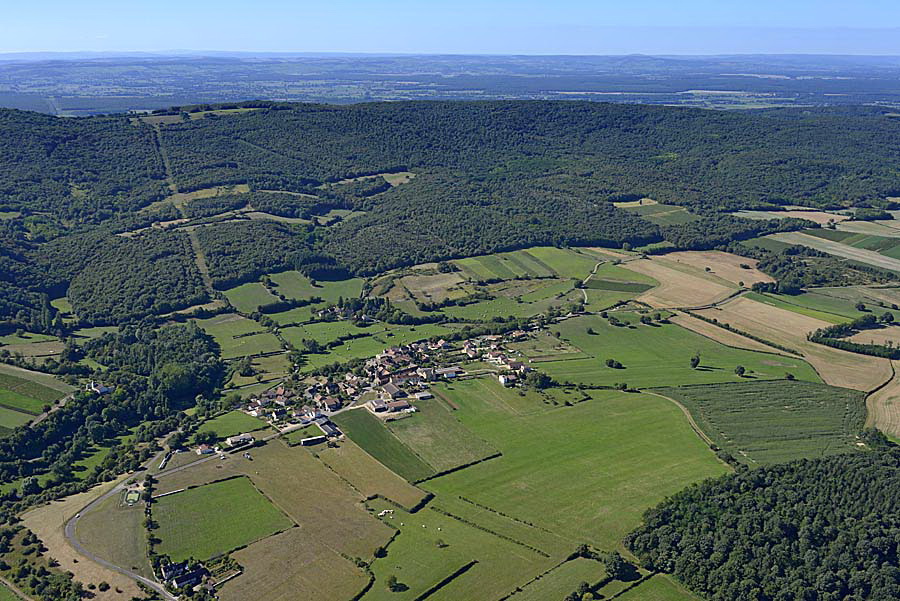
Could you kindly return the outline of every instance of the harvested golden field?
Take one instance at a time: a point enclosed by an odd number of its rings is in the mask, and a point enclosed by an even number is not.
[[[687,329],[725,345],[732,347],[755,351],[761,351],[779,354],[783,352],[770,346],[717,326],[683,313],[677,313],[668,319],[673,322]]]
[[[900,325],[896,325],[875,329],[860,331],[847,339],[853,342],[863,344],[888,345],[886,344],[900,345]]]
[[[900,367],[900,361],[893,361],[894,376],[887,385],[867,398],[867,404],[868,414],[865,426],[875,426],[886,434],[896,439],[900,439],[900,374],[896,372]]]
[[[743,282],[744,286],[749,288],[752,284],[760,282],[775,282],[774,278],[758,270],[756,260],[721,251],[681,251],[666,254],[665,259],[703,270],[709,267],[712,274],[736,284]],[[747,265],[750,269],[745,269],[740,265]]]
[[[440,273],[429,275],[409,275],[399,279],[395,284],[403,287],[417,300],[421,302],[440,302],[448,298],[460,298],[473,292],[471,286],[466,286],[464,277],[458,272]]]
[[[808,210],[792,210],[779,212],[779,214],[787,218],[799,218],[808,220],[822,225],[826,224],[830,221],[837,223],[851,218],[847,215],[842,215],[820,211]]]
[[[57,560],[61,570],[72,572],[77,580],[85,584],[92,583],[96,585],[104,581],[110,584],[111,588],[107,592],[93,591],[95,601],[124,601],[143,594],[133,580],[117,572],[99,565],[77,551],[68,544],[64,532],[65,523],[91,501],[115,486],[116,482],[107,482],[86,492],[74,495],[31,510],[22,516],[23,524],[35,533],[48,549],[47,554]]]
[[[736,287],[729,287],[728,282],[719,278],[721,283],[713,280],[714,276],[710,277],[702,271],[660,258],[630,261],[626,264],[628,269],[651,277],[660,282],[660,285],[638,296],[636,300],[646,303],[655,308],[671,308],[703,306],[723,300],[735,292]]]
[[[715,308],[700,310],[697,313],[768,340],[800,351],[805,359],[814,367],[826,383],[868,392],[892,377],[889,360],[847,352],[810,342],[805,338],[808,332],[831,325],[825,322],[814,318],[761,303],[742,297]]]

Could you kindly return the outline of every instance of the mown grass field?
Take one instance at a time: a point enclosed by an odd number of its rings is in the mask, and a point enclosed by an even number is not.
[[[417,456],[438,473],[481,460],[498,452],[491,445],[474,435],[456,419],[439,399],[430,399],[414,403],[418,411],[414,415],[386,423],[388,429]]]
[[[574,543],[586,542],[608,550],[619,546],[624,535],[639,524],[643,511],[689,484],[727,471],[689,426],[683,413],[674,403],[656,396],[608,391],[590,391],[591,400],[570,406],[522,415],[484,396],[483,387],[501,387],[494,380],[478,379],[435,387],[458,408],[453,413],[467,428],[499,449],[503,456],[423,483],[423,487],[444,498],[465,498],[522,521],[534,524]]]
[[[262,326],[254,321],[233,313],[227,313],[204,319],[195,319],[197,324],[216,340],[220,347],[223,358],[228,359],[277,351],[281,349],[281,343],[273,334],[266,332]]]
[[[427,493],[413,486],[383,465],[352,441],[345,440],[333,447],[322,447],[314,449],[316,456],[331,469],[367,497],[381,495],[408,509],[415,507],[424,499]]]
[[[153,518],[160,524],[156,534],[162,541],[158,546],[158,551],[169,556],[174,561],[180,561],[189,557],[204,560],[258,540],[293,526],[293,522],[262,495],[247,478],[239,477],[198,487],[160,498],[153,505]]]
[[[608,576],[602,563],[597,561],[579,557],[573,560],[565,562],[537,580],[531,583],[510,597],[510,601],[545,601],[551,599],[563,599],[578,588],[580,583],[585,582],[591,587],[595,586]]]
[[[751,464],[782,462],[858,450],[856,435],[862,430],[866,417],[865,396],[862,392],[813,383],[780,381],[776,382],[750,382],[656,389],[658,393],[677,400],[688,408],[700,428],[721,447],[743,462]]]
[[[629,322],[632,327],[614,326],[600,316],[587,316],[570,319],[553,326],[551,330],[559,333],[562,340],[583,351],[591,358],[541,362],[540,368],[558,381],[591,384],[609,385],[624,382],[633,387],[675,386],[693,384],[742,381],[746,379],[781,379],[789,372],[799,379],[816,382],[820,381],[814,370],[803,360],[728,347],[674,324],[645,325],[640,323],[638,314],[623,312],[613,313],[620,322]],[[701,363],[697,369],[690,369],[690,359],[695,353],[700,353]],[[616,369],[605,366],[606,359],[613,359],[623,363],[624,369]],[[739,364],[748,371],[743,379],[733,371]]]
[[[14,593],[4,585],[0,584],[0,601],[21,601],[20,597]]]
[[[143,525],[144,517],[143,502],[131,507],[123,505],[122,495],[114,495],[104,501],[92,511],[85,513],[78,522],[77,535],[84,546],[93,553],[106,560],[134,571],[146,577],[152,577],[152,573],[147,555],[146,532]]]
[[[528,547],[467,524],[440,513],[429,506],[415,514],[410,514],[382,500],[374,500],[368,504],[374,511],[393,509],[394,513],[382,519],[400,532],[387,549],[387,558],[374,560],[371,568],[376,580],[371,589],[362,597],[363,601],[399,600],[412,601],[470,562],[477,561],[469,570],[453,579],[434,594],[433,598],[460,601],[480,601],[499,598],[511,591],[520,583],[529,579],[528,575],[539,573],[552,567],[556,560]],[[392,574],[408,589],[401,592],[391,592],[385,583]]]
[[[700,599],[670,577],[664,574],[656,574],[636,587],[627,591],[617,598],[621,601],[700,601]]]
[[[298,299],[307,299],[318,296],[328,303],[335,303],[340,297],[347,298],[359,298],[364,280],[360,278],[334,281],[316,281],[315,286],[310,279],[296,271],[288,271],[276,274],[269,276],[281,294],[289,298]]]
[[[257,310],[260,306],[276,302],[278,298],[272,295],[261,283],[255,282],[240,285],[224,292],[225,296],[234,307],[239,311],[243,313],[251,313]]]
[[[810,303],[805,302],[807,294],[796,295],[798,297],[772,294],[764,294],[753,292],[749,292],[746,296],[752,300],[775,307],[822,320],[834,324],[845,323],[853,319],[845,315],[828,312],[809,306]]]
[[[700,219],[700,217],[689,213],[684,207],[656,203],[658,204],[647,204],[635,206],[630,206],[624,209],[638,215],[658,225],[675,225],[687,223]]]
[[[436,472],[401,441],[377,418],[364,409],[345,412],[335,416],[333,420],[345,434],[368,453],[397,474],[409,481],[414,482],[431,476]]]
[[[547,280],[533,281],[525,285],[513,288],[508,285],[495,286],[491,291],[495,298],[467,305],[446,307],[442,311],[448,316],[469,321],[487,321],[497,317],[526,317],[544,312],[551,308],[574,302],[582,298],[582,292],[574,289],[574,280]]]
[[[547,278],[556,276],[566,279],[583,279],[589,274],[598,261],[592,257],[575,250],[546,247],[536,247],[531,249],[467,258],[454,261],[466,276],[475,281],[498,279],[506,280],[527,277]]]
[[[198,432],[203,432],[212,431],[216,433],[220,440],[239,434],[257,431],[269,427],[264,421],[236,410],[224,414],[205,422],[198,428]]]

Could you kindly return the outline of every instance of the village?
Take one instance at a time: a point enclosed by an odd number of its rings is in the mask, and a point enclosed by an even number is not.
[[[504,387],[516,387],[532,368],[519,358],[519,353],[508,349],[505,344],[525,340],[529,334],[521,329],[502,335],[487,335],[467,340],[455,346],[445,340],[425,341],[387,348],[359,368],[328,377],[318,376],[307,378],[302,388],[283,383],[249,399],[242,409],[247,414],[267,421],[281,433],[287,433],[312,425],[317,426],[321,434],[302,439],[301,444],[305,446],[319,444],[343,435],[329,417],[346,410],[366,410],[384,420],[400,419],[416,411],[415,403],[432,398],[431,385],[436,382],[488,375],[495,376]],[[253,442],[248,433],[225,440],[230,448]],[[202,452],[214,452],[211,448]]]

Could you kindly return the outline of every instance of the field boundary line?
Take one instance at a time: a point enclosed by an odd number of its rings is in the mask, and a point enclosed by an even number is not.
[[[680,402],[672,398],[659,393],[648,390],[642,390],[643,393],[659,397],[660,398],[665,399],[675,404],[684,414],[688,421],[690,426],[700,438],[710,446],[717,446],[713,440],[701,429],[688,409]]]

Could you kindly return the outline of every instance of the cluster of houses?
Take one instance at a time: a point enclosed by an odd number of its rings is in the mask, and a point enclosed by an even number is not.
[[[469,359],[482,361],[498,366],[502,371],[498,376],[499,383],[506,387],[516,386],[519,382],[532,368],[523,362],[509,355],[503,348],[501,344],[502,340],[517,341],[527,338],[527,333],[518,329],[508,334],[504,337],[496,336],[486,336],[479,339],[469,340],[464,343],[463,352]]]

